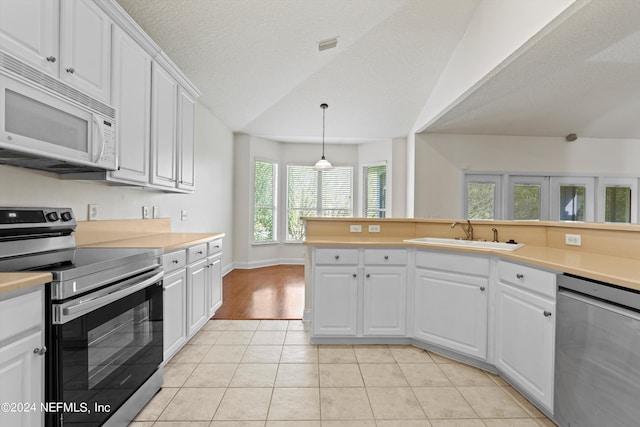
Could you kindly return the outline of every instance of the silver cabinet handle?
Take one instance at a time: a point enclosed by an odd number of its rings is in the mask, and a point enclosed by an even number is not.
[[[335,255],[335,259],[338,260],[339,260],[340,256],[339,255]]]
[[[71,67],[67,68],[66,71],[68,73],[73,74],[75,73],[75,69]]]
[[[545,317],[551,317],[552,315],[552,313],[548,311],[545,310],[543,313]]]
[[[483,286],[481,286],[480,289],[480,291],[485,291],[486,288]]]
[[[388,260],[389,258],[388,254],[387,256],[386,254],[384,257],[385,260]]]
[[[520,273],[517,273],[516,276],[518,279],[523,279],[524,277],[524,275]]]
[[[197,251],[198,256],[199,255],[202,255],[203,253],[203,251]]]
[[[56,61],[56,57],[54,56],[50,56],[46,57],[46,59],[48,62],[55,63]]]
[[[176,259],[175,259],[171,261],[173,262],[171,263],[177,264],[180,262]]]
[[[42,346],[41,348],[35,348],[33,351],[33,353],[41,356],[45,354],[47,350],[46,346]]]
[[[354,273],[353,276],[353,278],[356,278],[357,276],[358,275]]]
[[[370,274],[366,274],[366,278],[370,278]]]

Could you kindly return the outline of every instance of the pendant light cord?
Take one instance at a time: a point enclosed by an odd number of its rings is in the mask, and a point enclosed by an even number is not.
[[[326,108],[329,106],[326,104],[321,104],[321,108],[323,109],[323,125],[322,130],[323,128],[322,139],[322,159],[325,159],[325,118]]]

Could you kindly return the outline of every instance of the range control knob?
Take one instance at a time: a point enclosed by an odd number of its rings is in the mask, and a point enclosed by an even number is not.
[[[58,221],[59,217],[57,212],[50,212],[46,214],[46,217],[49,222],[53,222]]]
[[[61,213],[61,217],[62,221],[69,221],[73,219],[72,215],[70,212],[66,211]]]

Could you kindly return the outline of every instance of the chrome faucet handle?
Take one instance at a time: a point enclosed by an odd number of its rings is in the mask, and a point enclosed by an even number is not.
[[[497,228],[492,228],[491,230],[493,233],[493,242],[498,242],[498,232]]]

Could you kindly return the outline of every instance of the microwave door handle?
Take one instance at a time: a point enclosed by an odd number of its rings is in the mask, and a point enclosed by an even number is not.
[[[98,135],[97,135],[100,145],[99,149],[94,157],[93,162],[97,164],[103,156],[104,152],[104,147],[105,143],[104,138],[105,138],[104,133],[104,125],[97,115],[93,113],[93,121],[96,127]]]

